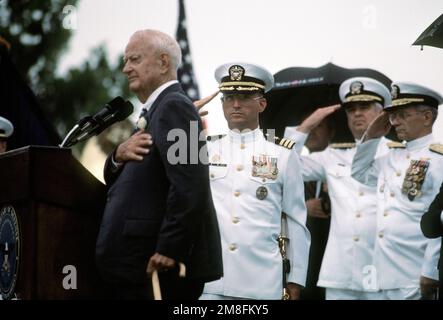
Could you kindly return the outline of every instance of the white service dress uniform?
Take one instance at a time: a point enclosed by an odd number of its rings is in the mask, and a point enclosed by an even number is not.
[[[374,160],[374,156],[380,139],[373,139],[365,142],[358,146],[352,167],[352,174],[354,178],[370,186],[377,186],[377,220],[374,262],[377,278],[377,286],[381,289],[380,299],[420,299],[419,280],[421,275],[433,279],[438,279],[438,262],[441,238],[429,239],[424,236],[420,228],[420,220],[439,191],[440,186],[443,180],[443,154],[435,151],[435,141],[432,134],[425,136],[403,144],[399,143],[393,144],[388,154]],[[391,294],[383,290],[398,290]]]
[[[373,293],[378,290],[373,284],[365,280],[367,275],[368,269],[373,264],[373,255],[376,227],[376,190],[374,186],[368,186],[360,183],[351,177],[351,170],[352,160],[356,152],[356,143],[339,143],[328,146],[325,150],[300,157],[304,181],[326,181],[328,186],[328,192],[331,202],[331,222],[329,235],[319,275],[318,286],[325,287],[328,300],[328,290],[341,289],[349,294],[338,294],[332,299],[373,299]],[[287,128],[284,135],[296,141],[296,151],[300,151],[300,146],[304,145],[308,135],[291,128]],[[386,154],[388,150],[386,145],[389,140],[384,139],[376,147],[378,155]]]
[[[306,279],[310,240],[310,234],[306,227],[306,210],[304,198],[304,188],[300,170],[299,158],[296,152],[266,140],[260,128],[245,133],[241,133],[231,130],[224,136],[213,137],[207,142],[210,167],[210,185],[220,228],[223,256],[224,277],[219,280],[207,283],[204,288],[204,294],[249,299],[282,299],[282,260],[277,239],[281,231],[281,212],[286,212],[288,235],[290,241],[287,253],[291,266],[287,281],[303,285]],[[286,145],[293,143],[285,141]]]

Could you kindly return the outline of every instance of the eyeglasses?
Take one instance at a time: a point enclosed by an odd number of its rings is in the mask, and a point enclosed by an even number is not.
[[[242,94],[231,94],[229,95],[223,96],[221,97],[221,101],[225,103],[232,103],[236,100],[241,103],[247,103],[252,101],[256,101],[264,98],[263,96],[253,97],[250,96],[252,95]]]
[[[421,114],[425,111],[421,111],[407,112],[404,110],[398,110],[400,111],[391,112],[389,115],[389,120],[391,124],[397,119],[401,120],[405,120],[412,116],[412,115]]]

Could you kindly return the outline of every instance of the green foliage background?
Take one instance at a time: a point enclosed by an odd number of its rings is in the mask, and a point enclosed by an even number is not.
[[[80,0],[0,0],[0,35],[11,44],[10,54],[21,74],[33,90],[47,118],[51,121],[61,137],[65,136],[70,129],[83,115],[96,113],[100,107],[119,94],[127,99],[130,97],[125,78],[121,71],[123,63],[121,57],[115,64],[109,61],[105,46],[99,44],[91,51],[90,55],[83,63],[69,70],[61,76],[56,73],[58,64],[67,47],[73,31],[63,28],[63,21],[68,12],[64,8],[69,5],[78,6]]]

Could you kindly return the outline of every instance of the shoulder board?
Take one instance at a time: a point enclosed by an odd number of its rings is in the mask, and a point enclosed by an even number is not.
[[[288,149],[292,149],[296,143],[297,142],[286,138],[282,138],[275,136],[273,137],[275,145],[276,144],[279,145]],[[272,142],[270,136],[270,134],[262,132],[266,140],[270,142]]]
[[[207,136],[207,141],[215,141],[220,139],[224,137],[225,136],[227,135],[225,134],[219,134],[221,135],[217,135]]]
[[[403,144],[399,142],[390,141],[392,142],[388,142],[387,145],[390,148],[404,148],[407,147]]]
[[[429,146],[429,150],[439,154],[443,155],[443,145],[441,144],[432,144]]]
[[[329,145],[330,148],[337,149],[349,149],[354,148],[356,147],[356,143],[333,143]]]
[[[292,149],[296,143],[295,141],[285,138],[274,137],[274,143],[288,149]]]

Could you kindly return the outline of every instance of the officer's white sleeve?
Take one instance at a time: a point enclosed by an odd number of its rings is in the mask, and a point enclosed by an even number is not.
[[[303,147],[308,137],[308,134],[304,133],[301,132],[297,130],[297,127],[287,127],[285,128],[284,137],[288,138],[296,142],[292,150],[294,151],[294,150],[300,155],[303,149]]]
[[[323,165],[323,161],[324,151],[321,152],[314,152],[309,155],[305,156],[300,156],[301,166],[302,164],[302,175],[304,181],[325,181],[325,171]],[[298,131],[296,127],[285,127],[285,137],[286,137],[296,142],[292,151],[295,152],[299,155],[301,155],[302,150],[305,143],[308,137],[308,134]]]
[[[439,280],[438,261],[440,257],[441,237],[437,237],[439,238],[429,239],[426,249],[421,271],[421,275],[430,279]]]
[[[291,268],[287,281],[295,283],[304,286],[306,281],[310,243],[310,234],[306,226],[307,211],[306,210],[304,195],[304,186],[300,170],[300,163],[298,156],[295,152],[291,152],[288,161],[284,174],[282,210],[287,216],[287,235],[290,240],[287,250],[287,254],[290,261]]]
[[[326,173],[324,164],[328,159],[329,148],[326,149],[319,152],[314,152],[308,155],[301,156],[300,158],[302,169],[302,176],[304,181],[326,181]]]
[[[366,185],[375,187],[377,184],[379,169],[377,164],[375,158],[379,144],[381,140],[380,138],[378,139],[372,139],[358,145],[357,148],[356,153],[353,158],[351,174],[353,178],[361,183]]]

